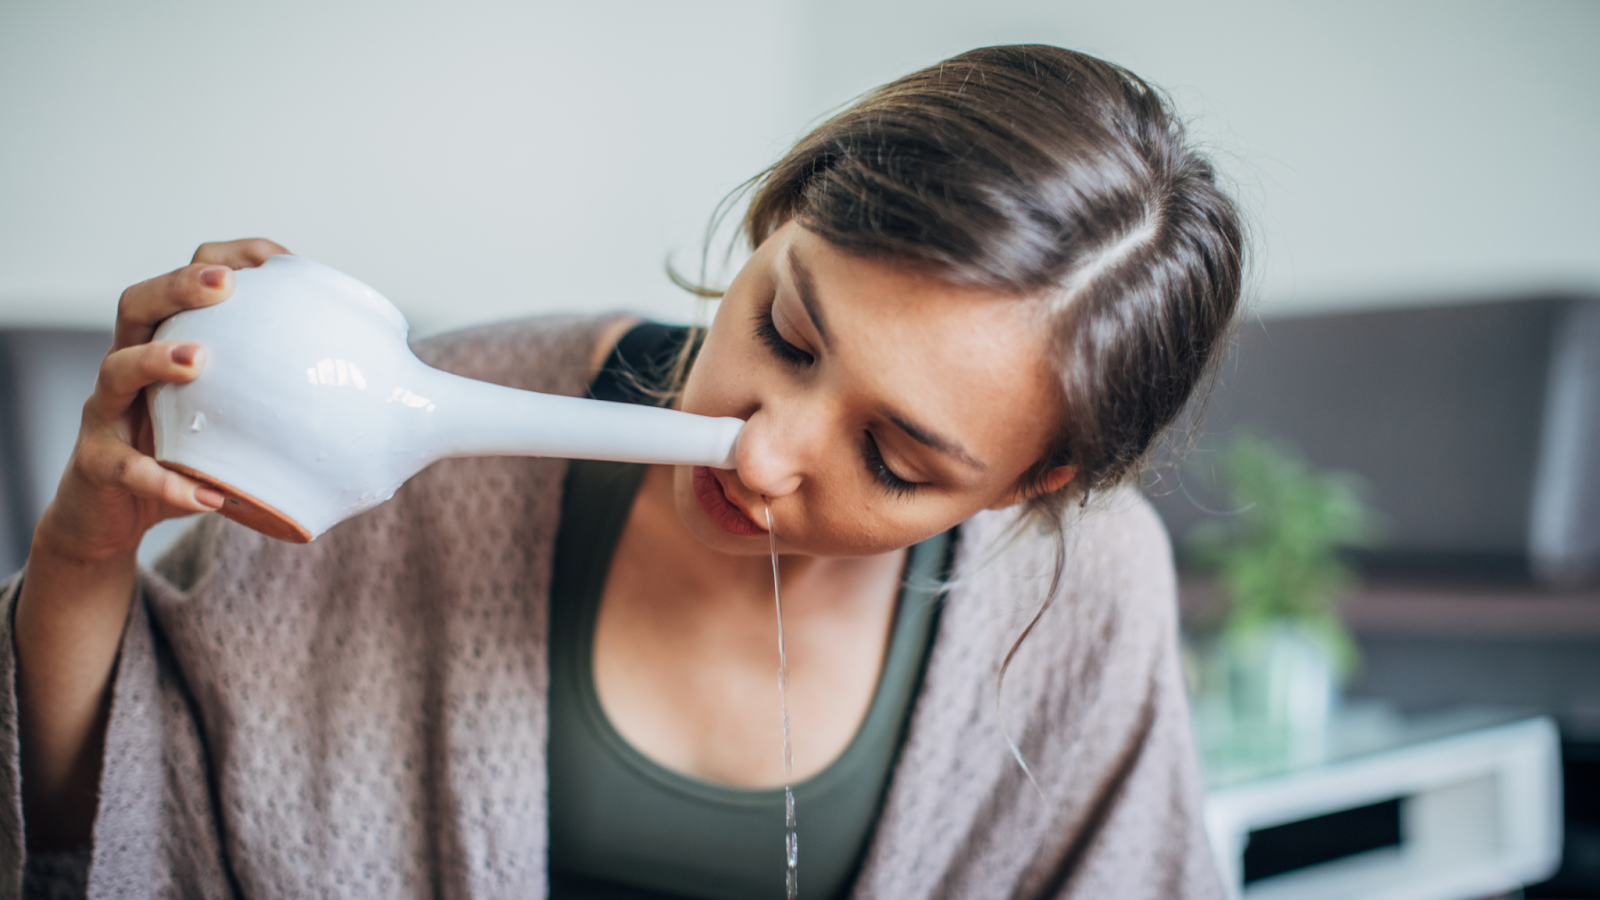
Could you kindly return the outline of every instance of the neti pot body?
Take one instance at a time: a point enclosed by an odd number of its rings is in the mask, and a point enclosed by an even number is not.
[[[408,324],[399,310],[378,292],[350,276],[304,258],[280,254],[259,267],[236,271],[234,295],[219,305],[177,314],[160,325],[154,339],[201,343],[208,354],[203,372],[191,383],[164,385],[150,394],[156,460],[222,491],[224,514],[275,538],[308,543],[337,523],[385,502],[410,478],[435,461],[449,457],[515,455],[732,468],[732,452],[743,421],[706,417],[660,408],[523,391],[458,376],[425,365],[407,346]]]

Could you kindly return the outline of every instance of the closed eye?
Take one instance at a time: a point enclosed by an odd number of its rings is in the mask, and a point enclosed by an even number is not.
[[[797,366],[808,366],[815,361],[814,356],[786,340],[778,330],[772,315],[772,305],[770,301],[758,314],[755,319],[755,336],[772,350],[774,354],[787,363]]]
[[[918,482],[910,481],[899,476],[889,467],[883,456],[875,438],[870,432],[864,432],[863,454],[868,472],[887,492],[896,497],[904,497],[913,493],[922,485]]]

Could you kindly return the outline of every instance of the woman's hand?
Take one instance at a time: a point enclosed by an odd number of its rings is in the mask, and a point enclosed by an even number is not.
[[[218,492],[159,465],[153,457],[153,430],[142,392],[148,386],[192,381],[204,369],[205,351],[199,344],[150,340],[160,322],[181,311],[222,303],[233,291],[232,269],[256,266],[286,249],[271,241],[256,239],[201,245],[192,264],[128,288],[120,299],[112,347],[103,361],[93,395],[85,403],[79,438],[54,498],[36,529],[35,542],[56,555],[93,563],[135,552],[145,531],[164,519],[217,509],[224,499]]]
[[[153,457],[153,433],[142,391],[151,385],[191,381],[204,368],[204,349],[195,344],[150,340],[160,322],[179,311],[222,303],[233,290],[232,269],[253,267],[286,250],[274,242],[258,239],[201,245],[191,265],[126,289],[120,300],[112,348],[102,363],[94,393],[85,404],[79,438],[55,496],[36,527],[13,623],[25,834],[30,849],[73,847],[91,839],[109,710],[110,680],[134,591],[137,547],[147,528],[163,519],[219,508],[223,498],[213,490],[160,466]]]

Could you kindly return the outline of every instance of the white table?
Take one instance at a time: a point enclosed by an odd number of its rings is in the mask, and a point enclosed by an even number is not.
[[[1320,759],[1294,764],[1207,758],[1206,826],[1230,896],[1247,900],[1335,900],[1471,900],[1509,891],[1547,878],[1559,865],[1562,827],[1560,747],[1556,727],[1548,717],[1512,715],[1491,710],[1463,709],[1425,717],[1403,718],[1379,706],[1355,706],[1338,713]],[[1394,844],[1244,883],[1244,855],[1252,832],[1387,801],[1399,801],[1399,840]]]

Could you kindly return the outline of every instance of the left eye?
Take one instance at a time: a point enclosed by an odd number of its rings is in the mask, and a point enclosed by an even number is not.
[[[815,361],[813,356],[786,340],[777,329],[772,314],[772,306],[770,302],[757,316],[755,322],[755,336],[769,347],[779,358],[792,365],[802,366],[809,365]]]
[[[920,483],[907,480],[895,474],[885,461],[875,438],[869,431],[864,434],[864,455],[867,468],[872,477],[890,494],[897,497],[903,497],[911,494],[919,487]]]

